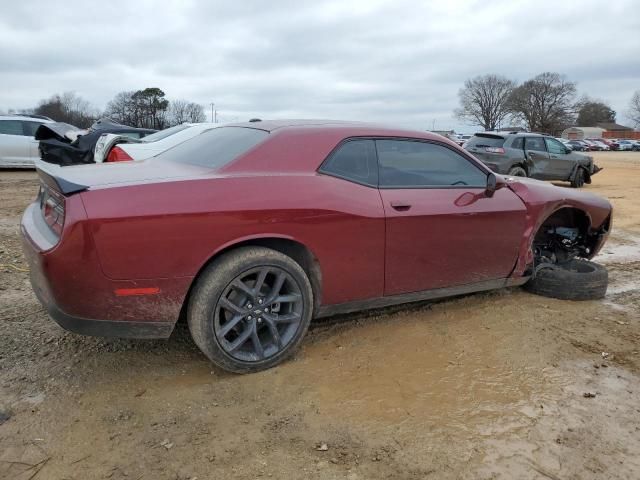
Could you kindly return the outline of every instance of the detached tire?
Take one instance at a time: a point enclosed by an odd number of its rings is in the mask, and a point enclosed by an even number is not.
[[[519,166],[515,166],[510,169],[508,173],[509,176],[522,177],[527,177],[527,173],[525,169]]]
[[[289,256],[274,250],[262,247],[242,247],[223,255],[207,266],[196,281],[188,304],[187,321],[193,340],[203,353],[218,367],[234,373],[249,373],[268,369],[282,362],[292,355],[301,342],[310,324],[313,307],[313,294],[310,282],[303,268]]]
[[[576,188],[581,188],[584,186],[585,182],[585,172],[583,168],[578,168],[574,177],[571,181],[571,187]]]
[[[524,288],[533,293],[543,296],[567,300],[590,300],[604,298],[608,284],[608,272],[604,266],[586,260],[574,259],[567,263],[540,269],[533,278],[526,283]]]

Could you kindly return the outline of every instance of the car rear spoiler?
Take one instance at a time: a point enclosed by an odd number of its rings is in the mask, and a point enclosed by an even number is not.
[[[36,167],[38,175],[43,183],[67,196],[76,193],[87,190],[88,186],[77,184],[55,175],[46,171],[39,166]]]

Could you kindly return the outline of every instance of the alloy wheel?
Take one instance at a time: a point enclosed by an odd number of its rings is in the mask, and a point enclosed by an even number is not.
[[[216,338],[223,350],[234,359],[250,362],[263,360],[272,357],[285,349],[295,336],[303,317],[303,301],[301,289],[291,274],[277,266],[261,266],[249,270],[239,275],[228,284],[219,299],[213,314],[213,324]]]

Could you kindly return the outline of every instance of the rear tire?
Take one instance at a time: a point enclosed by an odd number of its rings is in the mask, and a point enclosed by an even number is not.
[[[218,367],[234,373],[249,373],[268,369],[284,361],[293,354],[301,342],[310,324],[313,308],[313,294],[310,282],[303,268],[291,258],[277,251],[262,247],[242,247],[223,255],[208,265],[198,278],[188,303],[187,318],[190,331],[194,341],[203,353]]]
[[[580,168],[578,168],[573,179],[571,181],[571,186],[574,188],[581,188],[584,186],[585,182],[585,173],[584,169]]]
[[[534,277],[525,284],[524,288],[532,293],[543,296],[567,300],[590,300],[604,298],[608,284],[608,272],[604,266],[583,259],[573,259],[565,264],[555,264],[539,269]]]
[[[509,176],[522,177],[526,177],[528,176],[526,170],[520,166],[514,166],[509,170],[508,174]]]

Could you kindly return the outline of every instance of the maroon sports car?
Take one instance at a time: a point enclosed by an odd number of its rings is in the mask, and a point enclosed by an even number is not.
[[[313,317],[524,284],[539,293],[569,299],[598,298],[606,289],[606,269],[582,259],[594,257],[608,236],[612,210],[608,201],[590,194],[524,178],[501,178],[451,141],[434,134],[356,123],[321,121],[261,121],[212,129],[151,159],[138,162],[61,167],[48,165],[38,167],[41,185],[37,200],[23,213],[22,230],[34,290],[51,317],[66,329],[83,334],[145,338],[169,337],[179,316],[185,315],[195,342],[216,365],[234,372],[258,371],[281,362],[298,347]]]

